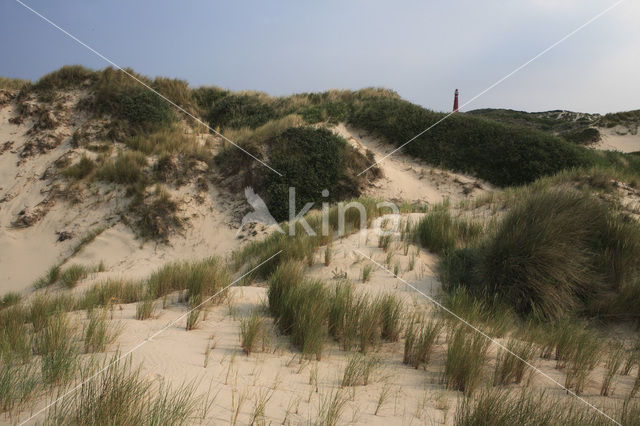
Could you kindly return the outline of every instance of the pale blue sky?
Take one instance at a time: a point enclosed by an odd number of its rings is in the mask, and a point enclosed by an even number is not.
[[[450,110],[454,88],[461,89],[461,103],[469,99],[616,1],[612,0],[554,0],[364,1],[217,1],[115,0],[111,1],[65,0],[22,0],[121,66],[128,66],[145,75],[179,77],[193,85],[216,85],[236,90],[253,89],[276,95],[340,88],[356,89],[369,86],[384,86],[398,91],[404,98],[436,110]],[[627,0],[612,11],[465,108],[500,107],[528,110],[566,109],[590,112],[606,112],[640,108],[640,1]],[[97,69],[109,65],[12,0],[0,1],[0,75],[34,79],[65,64],[80,64]]]

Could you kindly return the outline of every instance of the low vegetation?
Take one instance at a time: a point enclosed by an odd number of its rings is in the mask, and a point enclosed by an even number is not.
[[[568,314],[584,314],[610,320],[618,318],[627,320],[638,316],[631,306],[640,296],[638,276],[640,253],[640,226],[620,212],[614,206],[588,194],[569,189],[544,189],[523,193],[495,231],[476,245],[455,251],[444,258],[441,267],[446,285],[449,289],[462,285],[478,296],[485,294],[498,294],[504,302],[521,315],[550,319],[559,318]]]
[[[186,424],[193,420],[200,414],[202,397],[195,394],[195,383],[189,384],[173,389],[164,384],[158,385],[143,377],[139,369],[134,369],[129,361],[117,359],[121,355],[117,352],[112,359],[107,359],[97,372],[98,376],[95,380],[86,381],[78,391],[65,398],[61,399],[48,411],[47,423],[64,425],[83,424]],[[83,376],[94,374],[95,366],[84,367]]]
[[[494,388],[495,389],[484,389],[473,398],[464,398],[459,404],[456,410],[454,422],[456,426],[464,426],[493,425],[504,426],[517,424],[526,426],[543,425],[608,425],[613,422],[602,414],[578,401],[567,402],[554,398],[549,394],[525,390],[512,393],[506,390]],[[617,409],[616,421],[625,426],[636,424],[640,418],[640,408],[637,403],[628,401]]]
[[[442,381],[447,388],[461,391],[466,395],[471,395],[478,386],[480,386],[484,370],[489,342],[485,337],[478,333],[472,332],[464,324],[460,324],[450,331],[448,342],[447,353],[444,372]]]

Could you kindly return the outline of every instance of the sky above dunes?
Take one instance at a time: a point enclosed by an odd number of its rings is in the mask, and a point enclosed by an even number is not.
[[[434,110],[450,111],[455,87],[461,90],[461,105],[481,92],[616,2],[616,0],[555,0],[413,1],[393,2],[368,0],[311,2],[293,1],[182,1],[146,0],[78,1],[21,0],[120,66],[130,67],[143,75],[177,77],[187,80],[192,86],[215,85],[235,90],[250,89],[277,95],[341,88],[355,89],[372,86],[383,86],[397,91],[402,97]],[[640,108],[640,1],[627,0],[465,107],[465,110],[490,107],[535,111],[558,109],[600,113]],[[35,79],[66,64],[81,64],[95,69],[110,65],[13,0],[3,0],[0,4],[0,72],[2,76]]]

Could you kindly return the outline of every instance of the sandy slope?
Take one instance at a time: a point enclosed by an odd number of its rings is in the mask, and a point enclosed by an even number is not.
[[[391,156],[386,156],[396,148],[362,131],[346,126],[342,123],[335,127],[334,131],[343,137],[355,147],[362,151],[367,149],[373,152],[377,161],[383,173],[383,178],[373,183],[367,192],[371,195],[389,201],[402,201],[436,203],[441,202],[446,198],[455,201],[467,197],[474,197],[491,189],[490,185],[478,179],[444,170],[425,164],[414,158],[403,154],[402,149],[394,152]]]
[[[640,134],[637,133],[633,134],[626,128],[621,126],[617,126],[612,128],[600,128],[599,130],[601,134],[602,140],[591,147],[596,149],[618,151],[627,153],[630,152],[640,151]]]
[[[26,121],[20,125],[8,123],[8,119],[16,115],[15,103],[0,108],[0,148],[8,141],[11,147],[0,154],[0,294],[10,291],[24,292],[52,266],[66,260],[70,263],[96,264],[103,260],[110,274],[125,274],[139,277],[147,275],[158,266],[170,260],[199,258],[214,254],[223,255],[239,245],[240,241],[236,239],[235,218],[231,212],[237,203],[223,191],[212,187],[203,203],[196,202],[196,190],[191,184],[172,192],[172,196],[180,201],[181,215],[188,220],[188,225],[182,234],[174,236],[168,245],[139,241],[129,227],[119,222],[119,212],[127,205],[123,195],[108,185],[93,183],[89,190],[79,194],[80,202],[73,204],[53,195],[56,187],[61,188],[65,183],[45,178],[45,173],[57,159],[72,151],[82,152],[90,156],[90,152],[79,149],[72,150],[70,141],[74,128],[66,125],[56,130],[68,135],[59,146],[43,154],[22,158],[20,154],[29,139],[27,132],[34,122]],[[68,258],[81,238],[93,229],[108,227],[96,240],[72,258]],[[20,213],[38,210],[44,203],[42,218],[29,227],[15,226]],[[57,232],[70,232],[74,238],[59,243]]]

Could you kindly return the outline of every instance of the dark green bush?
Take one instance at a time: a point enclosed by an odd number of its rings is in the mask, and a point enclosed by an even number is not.
[[[454,114],[438,124],[404,147],[405,152],[433,164],[475,175],[499,186],[516,185],[530,182],[541,176],[552,174],[563,169],[591,164],[593,154],[562,139],[533,129],[503,124],[465,114]],[[445,114],[433,112],[399,99],[380,97],[372,99],[356,108],[350,118],[351,124],[377,134],[398,145],[405,143],[443,118]]]
[[[223,128],[235,128],[246,127],[255,128],[278,116],[268,96],[261,94],[230,94],[214,102],[213,106],[205,116],[206,120],[213,126]],[[215,99],[215,94],[209,92],[208,97]]]
[[[601,138],[600,131],[596,128],[589,127],[583,129],[564,132],[560,134],[561,137],[570,142],[582,145],[589,145],[598,142]]]
[[[93,87],[94,96],[88,108],[99,114],[107,114],[120,121],[120,123],[115,122],[113,127],[124,133],[113,136],[124,137],[140,133],[153,131],[167,126],[177,119],[175,108],[166,101],[123,72],[108,67],[100,73],[99,77]],[[130,70],[126,71],[145,84],[161,93],[187,110],[193,110],[195,103],[186,84],[178,80],[160,79],[153,81]]]
[[[278,220],[283,220],[289,217],[289,187],[296,187],[296,210],[298,211],[308,202],[335,201],[359,195],[362,179],[356,175],[368,165],[365,158],[348,145],[345,140],[325,129],[301,128],[292,128],[270,141],[270,165],[284,175],[280,176],[273,173],[263,175],[266,180],[260,185],[264,188],[270,213]],[[330,191],[329,197],[322,197],[321,192],[326,189]]]

